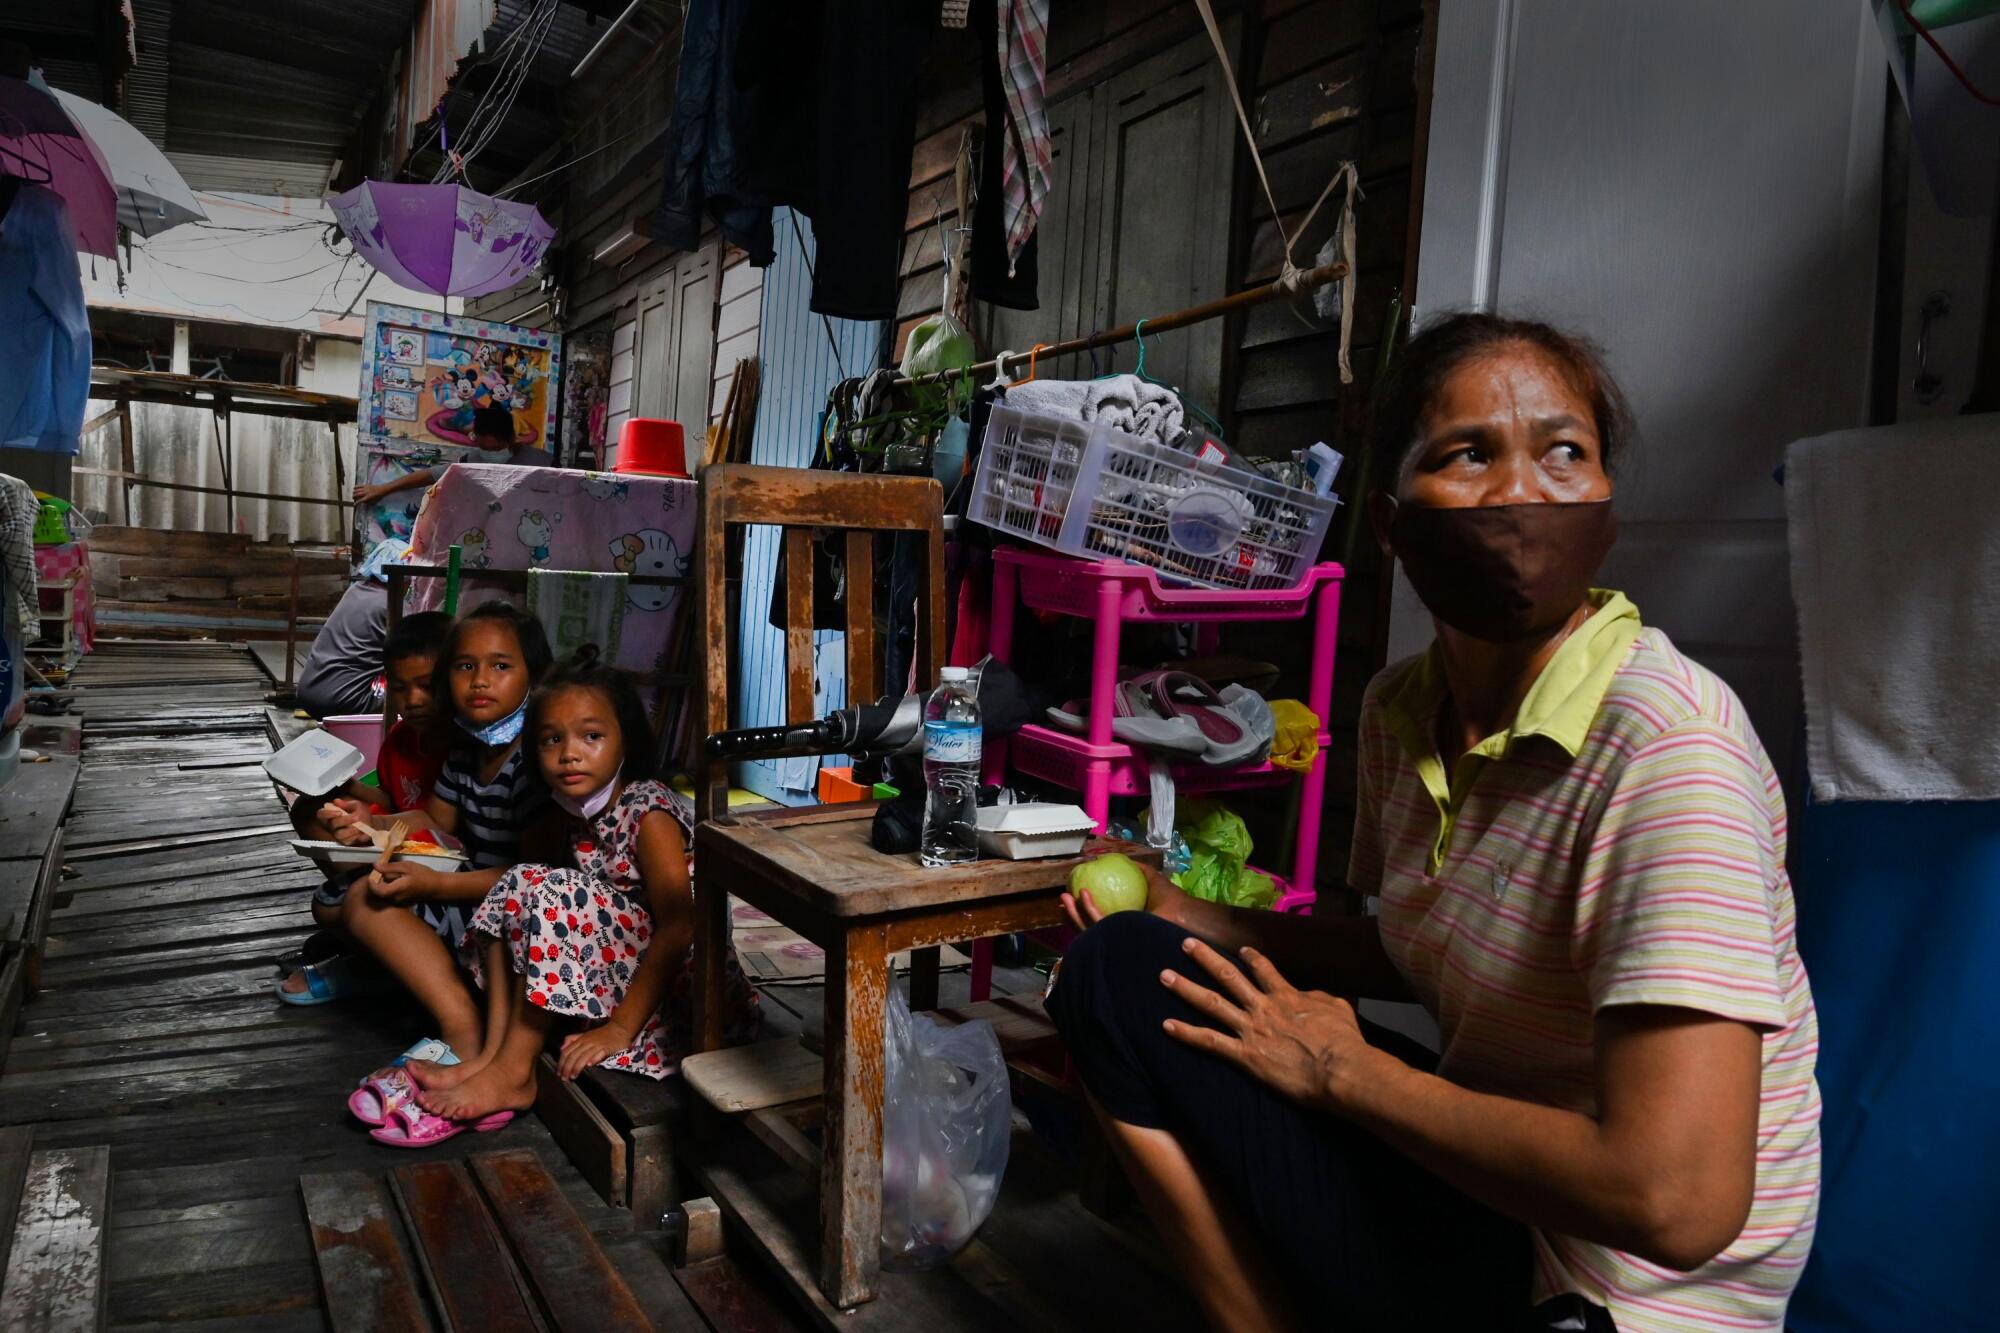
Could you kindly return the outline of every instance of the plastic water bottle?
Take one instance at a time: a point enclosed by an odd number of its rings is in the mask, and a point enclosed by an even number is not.
[[[919,860],[927,867],[948,867],[972,862],[978,858],[976,825],[982,751],[982,731],[979,711],[966,667],[945,667],[941,674],[942,682],[926,703],[924,729],[924,767],[927,795]]]

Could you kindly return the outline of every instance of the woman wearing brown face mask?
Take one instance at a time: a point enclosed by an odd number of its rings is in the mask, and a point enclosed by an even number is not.
[[[1378,916],[1303,920],[1221,909],[1154,880],[1150,911],[1098,919],[1088,903],[1069,905],[1086,932],[1069,951],[1049,1002],[1113,1145],[1210,1321],[1222,1328],[1777,1329],[1810,1246],[1819,1175],[1816,1019],[1795,948],[1781,789],[1738,700],[1718,678],[1680,654],[1622,595],[1590,587],[1615,534],[1612,467],[1628,430],[1620,395],[1590,349],[1544,325],[1466,314],[1440,321],[1412,340],[1376,408],[1373,519],[1436,622],[1436,644],[1375,680],[1363,708],[1351,887],[1378,900]],[[1439,1023],[1442,1051],[1431,1073],[1369,1042],[1344,995],[1419,1001]]]

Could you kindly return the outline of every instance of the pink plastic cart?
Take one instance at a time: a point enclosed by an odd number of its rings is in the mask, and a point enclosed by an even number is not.
[[[1279,876],[1278,911],[1304,911],[1312,906],[1320,834],[1342,567],[1330,562],[1314,565],[1300,583],[1283,590],[1231,591],[1163,584],[1153,569],[1120,561],[1088,561],[1030,550],[1008,549],[995,553],[989,649],[997,660],[1010,660],[1016,602],[1038,610],[1089,619],[1095,623],[1087,735],[1080,737],[1039,725],[1025,725],[1010,742],[989,746],[984,762],[986,780],[998,782],[1008,770],[1081,792],[1083,807],[1103,832],[1112,796],[1143,795],[1148,789],[1146,761],[1130,747],[1111,739],[1121,629],[1128,622],[1218,623],[1312,619],[1313,644],[1306,703],[1321,721],[1320,752],[1302,778],[1300,817],[1289,881]],[[1299,775],[1268,764],[1218,770],[1197,764],[1174,768],[1176,790],[1189,795],[1284,785]],[[973,948],[971,999],[984,1000],[990,992],[991,941],[979,941]]]

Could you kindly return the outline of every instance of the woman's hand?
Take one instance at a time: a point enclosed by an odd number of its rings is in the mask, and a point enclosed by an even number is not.
[[[1189,896],[1158,869],[1146,864],[1143,868],[1148,882],[1148,899],[1146,911],[1177,922],[1181,921],[1180,908]],[[1073,894],[1065,891],[1060,898],[1065,918],[1071,926],[1080,932],[1105,917],[1088,893]]]
[[[439,873],[416,863],[392,861],[373,870],[366,881],[366,889],[376,901],[398,905],[436,897],[440,892]]]
[[[558,1062],[559,1076],[565,1080],[573,1080],[586,1070],[628,1049],[636,1039],[636,1033],[626,1030],[615,1018],[600,1026],[565,1037]]]
[[[389,483],[357,484],[353,490],[353,497],[356,503],[364,505],[374,504],[401,488]]]
[[[1221,1025],[1220,1029],[1173,1020],[1164,1022],[1168,1034],[1196,1048],[1220,1055],[1285,1096],[1299,1103],[1335,1111],[1345,1109],[1371,1061],[1385,1057],[1363,1039],[1353,1006],[1341,997],[1291,987],[1263,955],[1246,946],[1241,952],[1241,970],[1196,938],[1188,937],[1183,949],[1213,977],[1220,991],[1169,970],[1160,979],[1176,996]]]

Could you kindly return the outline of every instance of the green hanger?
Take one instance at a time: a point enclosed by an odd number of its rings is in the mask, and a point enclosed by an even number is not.
[[[1181,401],[1185,409],[1209,428],[1218,439],[1226,439],[1226,434],[1219,421],[1193,401],[1178,387],[1152,377],[1146,370],[1146,345],[1142,328],[1148,320],[1142,319],[1135,323],[1134,334],[1137,347],[1137,364],[1134,373],[1144,382],[1167,388]]]

